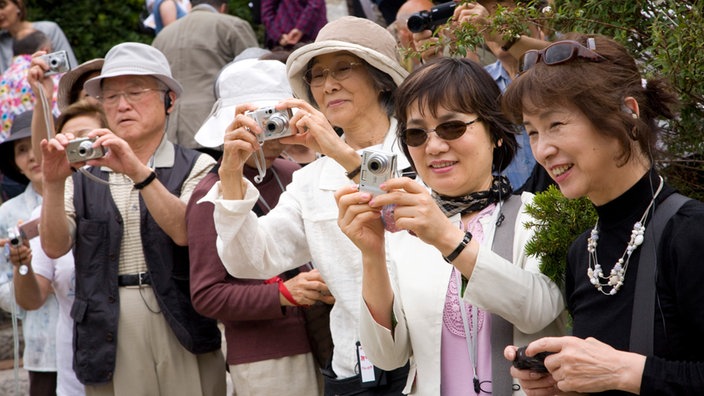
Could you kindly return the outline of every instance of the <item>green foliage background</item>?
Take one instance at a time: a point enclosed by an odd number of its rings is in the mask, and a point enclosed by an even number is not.
[[[28,10],[28,17],[29,21],[46,20],[54,21],[59,24],[71,43],[76,56],[80,62],[103,56],[113,46],[121,42],[134,41],[150,44],[153,40],[153,36],[140,30],[140,15],[145,9],[145,0],[124,0],[120,1],[108,0],[31,0],[26,2]],[[229,0],[229,14],[238,16],[251,22],[251,16],[246,0]]]

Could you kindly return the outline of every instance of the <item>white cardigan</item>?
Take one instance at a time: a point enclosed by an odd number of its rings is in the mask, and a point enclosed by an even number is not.
[[[218,239],[217,243],[218,253],[229,273],[238,278],[266,279],[311,261],[320,272],[336,301],[331,312],[331,332],[334,345],[332,368],[340,379],[354,376],[357,363],[356,344],[359,339],[359,299],[361,295],[362,261],[361,253],[340,229],[337,223],[338,208],[333,196],[336,190],[353,182],[346,177],[344,168],[329,157],[323,157],[293,173],[292,181],[281,196],[275,208],[266,215],[258,218],[251,210],[257,201],[259,193],[251,183],[247,182],[247,190],[243,200],[223,200],[221,194],[219,181],[201,201],[213,202],[215,206],[214,216]],[[396,120],[392,118],[390,128],[381,149],[398,153],[399,170],[408,167],[408,161],[399,150],[395,140]]]
[[[371,362],[382,369],[389,370],[399,367],[412,357],[412,365],[405,393],[417,395],[440,395],[441,337],[445,300],[452,266],[445,262],[438,250],[406,232],[386,233],[390,276],[394,290],[393,312],[398,322],[393,333],[374,321],[362,299],[361,308],[360,336],[363,347]],[[539,272],[539,261],[533,257],[526,256],[523,247],[533,233],[522,225],[530,218],[524,211],[525,203],[532,201],[532,194],[524,193],[521,197],[523,204],[514,225],[513,264],[491,251],[498,210],[481,220],[484,231],[484,239],[464,296],[465,301],[489,312],[499,315],[514,325],[514,345],[524,345],[540,337],[564,335],[565,316],[563,295],[557,285]],[[457,375],[472,375],[469,373],[457,373]],[[513,394],[524,394],[520,391]]]

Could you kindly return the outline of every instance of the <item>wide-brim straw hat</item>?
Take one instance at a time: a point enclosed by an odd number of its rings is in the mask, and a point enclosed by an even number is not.
[[[181,84],[172,77],[170,66],[166,58],[163,53],[154,47],[145,44],[132,42],[125,42],[117,45],[111,48],[106,55],[102,70],[100,75],[90,79],[84,84],[84,88],[89,95],[95,97],[99,97],[102,91],[101,84],[102,80],[108,78],[122,76],[151,76],[163,82],[178,98],[183,90]]]
[[[98,58],[85,62],[64,74],[59,81],[57,102],[59,109],[63,112],[71,103],[70,93],[73,89],[75,84],[85,76],[96,71],[100,73],[104,63],[104,59]]]
[[[236,106],[244,104],[254,104],[259,107],[274,106],[281,101],[293,97],[292,91],[286,76],[286,67],[281,61],[271,60],[245,59],[230,63],[222,69],[216,81],[215,86],[217,100],[210,115],[193,138],[201,145],[205,147],[220,147],[223,143],[226,128],[234,121]]]
[[[395,38],[384,28],[369,19],[347,16],[329,22],[320,30],[314,42],[303,46],[292,53],[287,60],[287,71],[289,80],[294,93],[298,98],[307,99],[308,86],[303,78],[311,60],[316,57],[321,55],[338,52],[348,52],[360,58],[375,68],[389,75],[398,87],[409,73],[398,60],[400,56]]]

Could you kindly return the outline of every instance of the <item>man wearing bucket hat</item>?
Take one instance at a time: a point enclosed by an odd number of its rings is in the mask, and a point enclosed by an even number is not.
[[[369,20],[353,17],[343,17],[327,24],[319,33],[314,43],[306,45],[293,52],[287,60],[288,77],[295,96],[309,100],[291,99],[281,102],[276,108],[298,108],[290,122],[296,135],[281,139],[285,143],[303,144],[325,155],[296,172],[276,207],[265,216],[257,218],[249,213],[259,199],[255,186],[243,178],[243,162],[259,146],[251,132],[262,133],[261,128],[239,110],[225,137],[223,160],[219,171],[221,179],[203,200],[214,203],[219,255],[228,272],[235,277],[265,279],[309,261],[313,262],[335,298],[335,303],[330,314],[330,326],[334,347],[331,367],[324,371],[325,394],[400,395],[406,383],[408,366],[389,372],[383,372],[365,364],[367,360],[358,344],[362,265],[360,252],[340,230],[337,221],[338,208],[334,199],[334,191],[358,179],[361,161],[360,153],[365,147],[396,152],[400,169],[407,168],[408,162],[394,142],[396,120],[389,115],[393,108],[393,92],[408,74],[399,62],[395,38],[385,29]],[[342,128],[344,135],[339,137],[333,127]]]
[[[87,92],[102,102],[110,128],[93,130],[88,136],[96,139],[92,147],[107,149],[105,156],[88,161],[91,168],[71,173],[86,162],[68,163],[66,148],[72,136],[63,134],[41,143],[45,194],[42,210],[42,246],[49,257],[58,258],[73,248],[76,268],[76,291],[72,314],[74,321],[74,368],[88,395],[174,395],[225,394],[219,331],[215,322],[196,313],[191,304],[189,293],[187,239],[185,219],[186,203],[194,187],[214,164],[213,158],[167,142],[165,132],[166,116],[183,89],[172,77],[167,60],[157,49],[141,43],[121,43],[108,52],[100,75],[87,81],[84,86]]]
[[[204,315],[220,320],[224,325],[228,351],[227,357],[235,393],[239,395],[298,395],[315,396],[320,394],[319,377],[306,333],[302,304],[310,304],[309,300],[301,301],[306,294],[328,302],[332,300],[317,270],[302,273],[296,270],[269,280],[238,279],[228,275],[216,252],[217,235],[214,224],[212,203],[199,201],[220,178],[215,168],[197,186],[190,200],[187,211],[189,250],[191,257],[191,290],[195,308]],[[246,59],[231,63],[222,70],[216,82],[217,103],[211,115],[195,136],[196,140],[205,147],[220,147],[223,143],[225,130],[231,121],[236,107],[266,108],[292,96],[284,63],[273,60]],[[256,186],[261,196],[254,210],[258,215],[265,214],[276,205],[286,185],[290,183],[293,172],[300,168],[297,164],[279,157],[286,146],[277,139],[266,140],[262,146],[265,161],[266,175]],[[258,173],[253,154],[244,171],[246,179],[253,180]]]
[[[12,246],[8,240],[10,231],[15,232],[19,222],[31,220],[32,211],[42,203],[42,178],[40,166],[41,161],[34,156],[30,142],[32,111],[20,113],[11,127],[11,135],[0,146],[0,171],[16,180],[28,183],[23,193],[9,200],[0,206],[0,244],[4,250],[4,254],[0,254],[0,307],[22,319],[22,329],[25,345],[23,360],[25,369],[29,371],[30,377],[29,381],[32,394],[50,395],[55,391],[57,378],[55,329],[58,317],[58,304],[54,295],[50,295],[38,311],[24,311],[16,304],[11,285],[13,276],[24,276],[25,272],[20,272],[19,267],[24,263],[26,269],[31,256],[29,249]],[[21,251],[23,256],[15,256],[11,264],[11,254],[17,255]]]

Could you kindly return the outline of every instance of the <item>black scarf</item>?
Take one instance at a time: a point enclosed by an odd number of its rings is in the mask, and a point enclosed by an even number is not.
[[[512,192],[512,188],[508,179],[502,175],[498,175],[493,178],[492,184],[489,190],[474,192],[464,196],[456,197],[443,196],[433,191],[432,195],[438,205],[448,218],[458,213],[464,213],[480,211],[490,205],[506,199]]]

